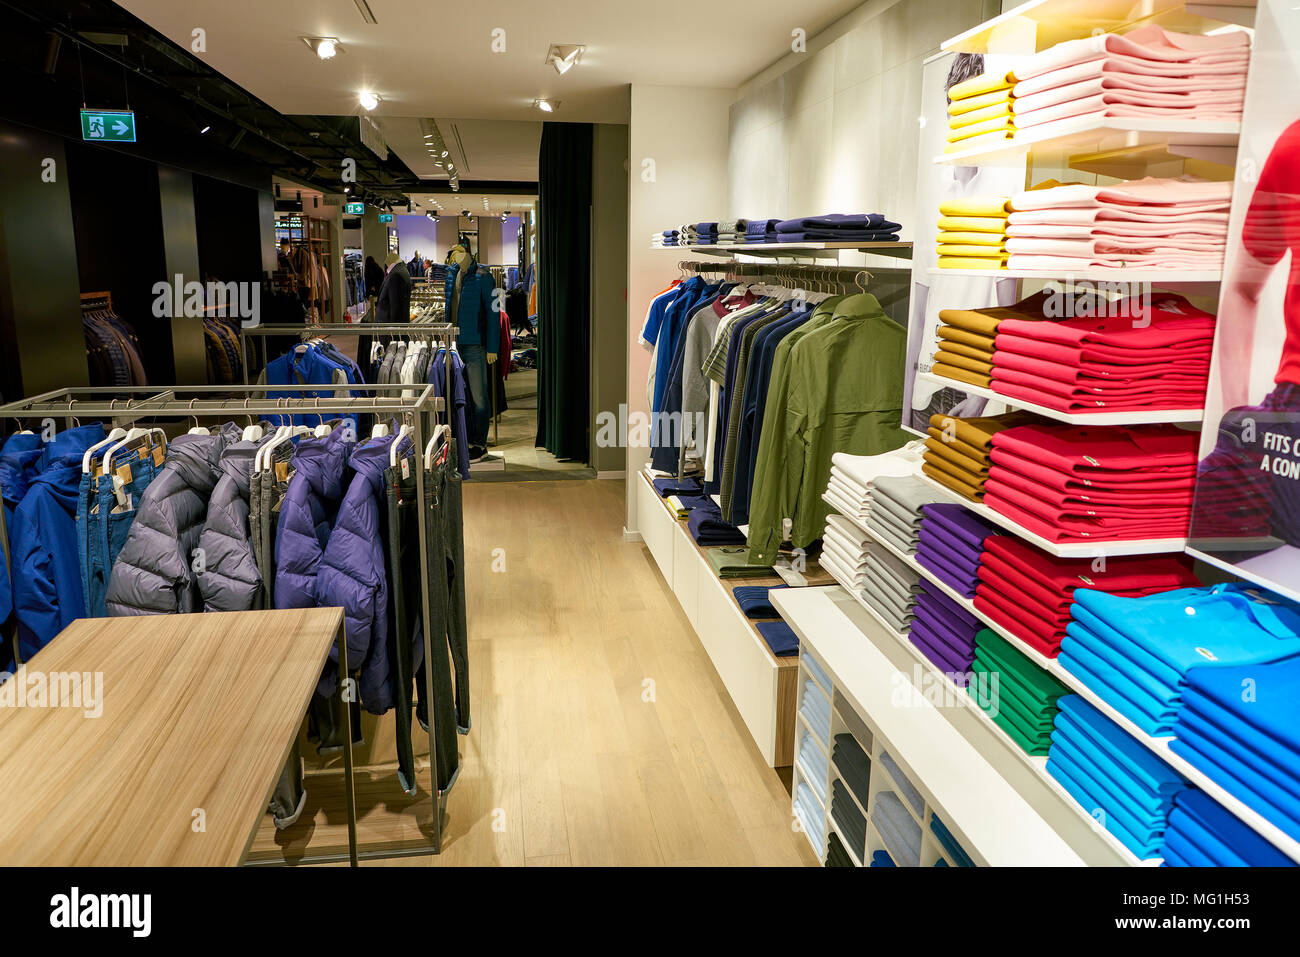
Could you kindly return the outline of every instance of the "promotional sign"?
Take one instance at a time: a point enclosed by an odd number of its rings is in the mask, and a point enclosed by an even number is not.
[[[1300,600],[1300,100],[1277,92],[1300,87],[1300,10],[1291,3],[1266,1],[1259,4],[1240,140],[1212,364],[1210,373],[1191,528],[1191,551],[1200,558]]]
[[[117,142],[136,142],[136,129],[134,111],[83,110],[80,113],[81,125],[83,140],[88,141]]]
[[[359,216],[364,215],[365,210],[365,206],[364,202],[348,202],[344,204],[344,213],[347,215],[355,215]]]

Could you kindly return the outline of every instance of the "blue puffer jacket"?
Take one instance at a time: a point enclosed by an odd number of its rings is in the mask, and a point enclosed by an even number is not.
[[[462,284],[456,317],[451,315],[451,307],[459,265],[452,264],[447,267],[444,290],[448,321],[458,323],[457,343],[461,345],[483,345],[488,352],[493,352],[499,337],[493,306],[493,293],[495,289],[495,280],[488,267],[475,262],[467,268]]]
[[[169,446],[164,467],[141,497],[128,537],[111,571],[106,603],[108,616],[189,613],[202,611],[202,597],[198,589],[193,558],[206,517],[210,497],[221,473],[219,463],[225,447],[240,440],[242,430],[231,422],[212,435],[179,435]]]
[[[82,457],[87,448],[105,437],[102,426],[98,423],[60,432],[40,450],[41,470],[14,511],[11,533],[11,560],[13,572],[13,601],[17,613],[19,653],[26,661],[74,620],[85,615],[85,602],[77,547],[76,516]]]
[[[382,532],[385,492],[383,475],[394,439],[392,435],[358,444],[349,461],[353,474],[320,562],[316,592],[318,605],[344,608],[349,667],[360,671],[359,688],[362,707],[374,714],[384,714],[393,707],[388,650],[389,602],[384,542]],[[327,695],[332,690],[333,682],[329,669],[318,690]],[[404,438],[403,447],[411,444]]]
[[[32,481],[39,472],[42,443],[39,435],[29,432],[12,434],[0,449],[0,492],[3,498],[4,522],[12,556],[14,510],[26,494]],[[0,572],[0,623],[7,619],[13,610],[12,584],[6,568]],[[0,668],[10,661],[11,649],[0,647]]]
[[[316,607],[316,580],[321,558],[330,536],[349,477],[348,460],[355,443],[346,439],[346,429],[336,428],[328,436],[300,438],[291,461],[292,471],[281,507],[276,529],[274,602],[276,609]]]

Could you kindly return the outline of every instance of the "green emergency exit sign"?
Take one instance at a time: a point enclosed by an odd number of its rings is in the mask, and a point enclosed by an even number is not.
[[[344,204],[344,213],[347,215],[364,215],[365,209],[365,202],[349,202]]]
[[[379,224],[390,224],[394,222],[394,214],[390,213],[381,213],[377,215]]]
[[[127,111],[80,110],[82,132],[84,141],[136,142],[136,129],[134,111]]]

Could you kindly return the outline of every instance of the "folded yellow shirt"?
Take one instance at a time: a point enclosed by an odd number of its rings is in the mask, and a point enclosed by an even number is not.
[[[960,100],[992,92],[1010,89],[1014,83],[1013,75],[1007,71],[1002,73],[986,73],[959,83],[948,89],[948,97],[952,100]]]
[[[956,129],[998,118],[1011,118],[1010,104],[1007,102],[951,116],[949,123],[950,129]]]
[[[987,375],[991,374],[993,366],[989,359],[976,359],[950,352],[942,347],[935,354],[934,361],[981,374]]]
[[[944,200],[940,203],[939,211],[942,216],[959,217],[1000,217],[1005,219],[1009,214],[1010,207],[1009,203],[1010,197],[992,194],[982,194]]]
[[[944,153],[949,154],[969,150],[986,149],[1014,139],[1014,128],[985,133],[978,136],[970,136],[954,142],[947,142],[944,147]]]
[[[1004,258],[1007,254],[1001,246],[954,244],[942,244],[937,244],[937,254],[943,256],[998,257]]]
[[[996,132],[1014,130],[1014,124],[1010,117],[998,117],[993,119],[956,128],[950,129],[947,135],[947,142],[953,143]]]
[[[942,230],[937,235],[937,243],[942,244],[958,244],[1000,246],[1004,245],[1005,239],[1002,233],[988,232],[964,231]]]
[[[1005,267],[1005,255],[998,257],[961,257],[939,256],[938,261],[939,268],[958,269],[974,269],[997,270]]]
[[[948,339],[940,333],[939,338],[940,351],[957,356],[980,360],[991,363],[993,359],[993,351],[982,349],[954,340]]]
[[[985,336],[954,325],[941,325],[938,330],[938,337],[945,342],[963,343],[991,355],[995,347],[995,340],[993,335]]]
[[[1006,217],[979,216],[975,215],[942,214],[937,221],[939,230],[964,231],[1004,234],[1006,227]]]
[[[950,102],[947,109],[950,115],[956,115],[983,108],[1000,103],[1011,103],[1013,99],[1010,90],[1006,89],[979,95]]]

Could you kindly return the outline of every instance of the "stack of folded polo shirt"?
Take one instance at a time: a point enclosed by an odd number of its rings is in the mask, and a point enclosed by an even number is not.
[[[825,867],[853,867],[857,866],[840,839],[836,833],[832,831],[828,836],[825,863]]]
[[[1184,588],[1141,597],[1117,596],[1086,588],[1075,589],[1072,616],[1058,659],[1062,666],[1081,680],[1092,692],[1150,736],[1171,734],[1191,668],[1212,671],[1245,664],[1262,673],[1261,665],[1300,653],[1300,608],[1293,602],[1239,583],[1200,588]],[[1209,681],[1207,674],[1197,680]]]
[[[707,559],[714,573],[721,579],[735,579],[769,577],[776,573],[771,565],[751,564],[747,562],[748,552],[747,547],[726,546],[708,548]]]
[[[681,237],[688,245],[711,245],[716,243],[718,224],[714,222],[703,222],[692,224],[687,224],[681,227]]]
[[[922,581],[919,585],[913,612],[914,616],[908,635],[910,641],[933,663],[944,671],[963,675],[969,670],[975,654],[977,633],[984,628],[984,624],[930,583]]]
[[[1166,866],[1225,867],[1295,867],[1296,863],[1199,789],[1189,787],[1176,795],[1165,833],[1162,854]]]
[[[862,599],[896,632],[906,632],[912,619],[915,598],[920,586],[919,577],[911,568],[880,545],[873,542],[867,546],[865,578],[859,593]]]
[[[832,454],[832,464],[826,498],[841,514],[849,516],[864,524],[870,515],[872,491],[876,481],[879,477],[914,475],[920,469],[923,449],[921,441],[913,441],[899,448],[875,455],[863,456],[839,452]]]
[[[818,563],[850,591],[857,592],[865,582],[865,573],[870,537],[853,523],[839,515],[829,514],[823,536],[823,547]]]
[[[1188,786],[1185,779],[1079,695],[1069,694],[1060,698],[1046,769],[1085,810],[1140,859],[1158,858],[1176,795]]]
[[[993,534],[993,528],[960,505],[936,503],[923,506],[918,548],[916,553],[917,561],[944,583],[967,598],[975,594],[979,569],[985,547],[985,540]]]
[[[967,691],[974,700],[1017,745],[1031,755],[1047,754],[1059,697],[1067,693],[1065,687],[992,630],[985,628],[976,634],[976,650]]]
[[[985,504],[1034,533],[1055,542],[1114,541],[1185,538],[1188,532],[1196,472],[1199,434],[1170,424],[1135,426],[1077,426],[1049,423],[1019,426],[991,435],[991,467],[983,486]]]
[[[799,646],[798,636],[784,620],[760,622],[756,624],[757,630],[774,655],[778,657],[790,657],[798,654]]]
[[[922,520],[922,507],[938,500],[938,496],[929,485],[913,475],[903,476],[882,476],[876,479],[872,491],[872,506],[866,527],[901,552],[911,554],[917,549],[917,539]]]
[[[832,753],[832,760],[839,776],[864,804],[868,798],[871,762],[870,758],[852,733],[842,732],[835,735]]]
[[[873,853],[869,867],[883,867],[888,868],[897,866],[892,858],[886,850],[878,850]]]
[[[770,592],[787,588],[786,585],[756,585],[752,586],[740,586],[733,589],[733,595],[742,612],[750,619],[774,619],[780,617],[771,602]]]
[[[1014,69],[1013,108],[1015,129],[1050,136],[1063,127],[1076,127],[1082,121],[1112,117],[1157,118],[1184,121],[1237,121],[1241,119],[1250,49],[1249,35],[1243,30],[1213,35],[1183,34],[1148,25],[1121,35],[1105,34],[1066,41],[1023,59]]]
[[[729,523],[722,517],[721,509],[709,498],[705,503],[691,510],[688,519],[688,530],[697,544],[701,546],[745,545],[746,537],[736,526]]]
[[[999,144],[1012,138],[1014,129],[1012,118],[1013,108],[1013,77],[1008,73],[986,73],[953,85],[948,90],[948,118],[949,128],[945,153]]]
[[[901,224],[887,220],[881,213],[861,214],[834,214],[785,220],[777,223],[775,227],[777,242],[875,242],[896,241]]]
[[[995,340],[1000,323],[1007,319],[1033,321],[1049,318],[1043,310],[1053,294],[1044,290],[1010,306],[975,309],[945,309],[939,311],[938,350],[934,357],[932,371],[938,375],[986,388],[991,385],[995,351]]]
[[[776,226],[779,221],[774,219],[758,220],[746,220],[744,232],[744,241],[748,243],[765,242],[777,242]]]
[[[1006,228],[1009,211],[1009,196],[973,196],[944,201],[939,208],[937,243],[938,265],[942,268],[985,269],[1004,268],[1007,258],[1005,247]]]
[[[659,247],[679,246],[679,231],[675,229],[671,229],[652,234],[651,242],[652,246]]]
[[[831,816],[846,844],[860,859],[865,855],[866,837],[866,818],[848,791],[843,781],[835,780],[832,785]]]
[[[700,483],[694,478],[677,479],[676,477],[652,478],[652,483],[657,492],[663,497],[674,495],[697,496],[703,493]]]
[[[1300,698],[1300,656],[1292,656],[1272,663],[1233,667],[1192,667],[1187,673],[1187,683],[1171,749],[1292,838],[1300,840],[1300,721],[1296,721]],[[1290,607],[1274,605],[1279,619],[1270,623],[1273,628],[1300,626]],[[1255,610],[1263,620],[1270,610],[1256,605]]]
[[[997,416],[964,418],[938,413],[931,416],[925,446],[923,472],[935,481],[973,501],[982,501],[991,462],[990,457],[994,436],[1004,430],[1039,422],[1038,418],[1030,413],[1016,411]]]
[[[1152,177],[1105,186],[1074,184],[1025,191],[1010,198],[1012,212],[1007,221],[1007,268],[1052,271],[1097,268],[1142,268],[1180,270],[1219,270],[1223,265],[1232,183]]]
[[[1105,315],[1052,322],[1008,320],[998,328],[992,362],[992,389],[1010,397],[1027,400],[1061,412],[1130,411],[1145,409],[1200,409],[1204,402],[1216,317],[1193,307],[1184,297],[1162,293],[1150,296],[1135,296],[1107,305]]]
[[[1104,562],[1087,558],[1057,558],[1013,536],[991,535],[986,538],[974,596],[975,608],[1002,628],[1005,633],[1019,639],[1047,657],[1057,657],[1072,618],[1071,609],[1075,588],[1092,588],[1127,597],[1137,597],[1199,585],[1188,558],[1182,554],[1106,558]]]

